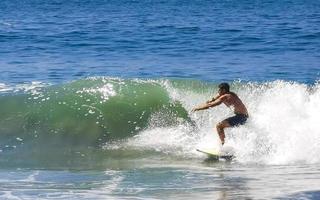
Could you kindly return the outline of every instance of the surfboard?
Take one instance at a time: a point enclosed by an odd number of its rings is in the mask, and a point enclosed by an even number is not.
[[[235,156],[231,153],[222,153],[218,151],[215,149],[195,149],[199,152],[206,154],[210,160],[220,160],[218,159],[232,160],[234,157]]]

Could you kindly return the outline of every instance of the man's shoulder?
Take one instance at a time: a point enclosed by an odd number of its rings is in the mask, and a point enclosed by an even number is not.
[[[235,95],[234,93],[227,93],[223,95],[220,97],[224,96],[222,97],[231,97]]]
[[[231,95],[229,94],[224,94],[220,96],[219,99],[223,100],[231,97]]]
[[[233,93],[228,93],[220,96],[219,98],[222,100],[233,99],[233,98],[237,98],[237,95],[236,94],[232,92]]]

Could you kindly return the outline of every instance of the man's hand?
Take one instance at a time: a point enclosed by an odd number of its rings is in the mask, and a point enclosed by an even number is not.
[[[206,101],[207,104],[212,102],[216,100],[216,98],[214,97],[210,100]]]
[[[198,108],[194,108],[190,111],[193,113],[199,110]]]

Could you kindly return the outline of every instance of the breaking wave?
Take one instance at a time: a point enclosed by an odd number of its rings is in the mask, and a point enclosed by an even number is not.
[[[68,155],[69,162],[74,162],[69,158],[89,156],[102,158],[115,157],[124,157],[146,156],[151,152],[182,158],[198,158],[202,156],[194,150],[199,147],[219,146],[218,138],[214,128],[215,124],[233,114],[226,106],[220,106],[209,110],[193,113],[189,112],[193,107],[211,98],[216,92],[217,84],[193,80],[143,79],[125,79],[105,77],[93,77],[58,85],[51,85],[40,83],[34,83],[15,86],[0,85],[0,137],[1,157],[0,162],[10,165],[14,163],[20,163],[19,158],[25,162],[41,162],[45,159],[49,166],[50,162],[65,163],[64,155]],[[226,130],[226,146],[231,146],[236,154],[237,161],[246,163],[287,164],[300,162],[305,163],[318,163],[320,150],[320,127],[317,116],[320,111],[320,84],[309,85],[293,82],[277,81],[262,83],[248,83],[236,81],[231,84],[232,90],[236,92],[247,106],[250,114],[250,118],[247,124],[243,126]],[[48,154],[53,158],[48,160]]]

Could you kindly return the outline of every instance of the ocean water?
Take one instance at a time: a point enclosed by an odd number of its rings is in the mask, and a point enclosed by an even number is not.
[[[5,0],[0,3],[0,199],[320,199],[320,127],[319,123],[320,101],[320,1],[270,1],[224,0],[218,1],[148,0],[129,1],[51,0],[47,1],[33,0]],[[206,162],[206,156],[196,151],[196,148],[219,147],[219,140],[214,128],[216,123],[233,114],[226,106],[220,106],[206,111],[191,113],[193,107],[211,98],[217,91],[217,85],[222,81],[227,81],[247,106],[250,116],[249,121],[243,126],[226,130],[226,147],[234,149],[235,157],[232,161]]]

